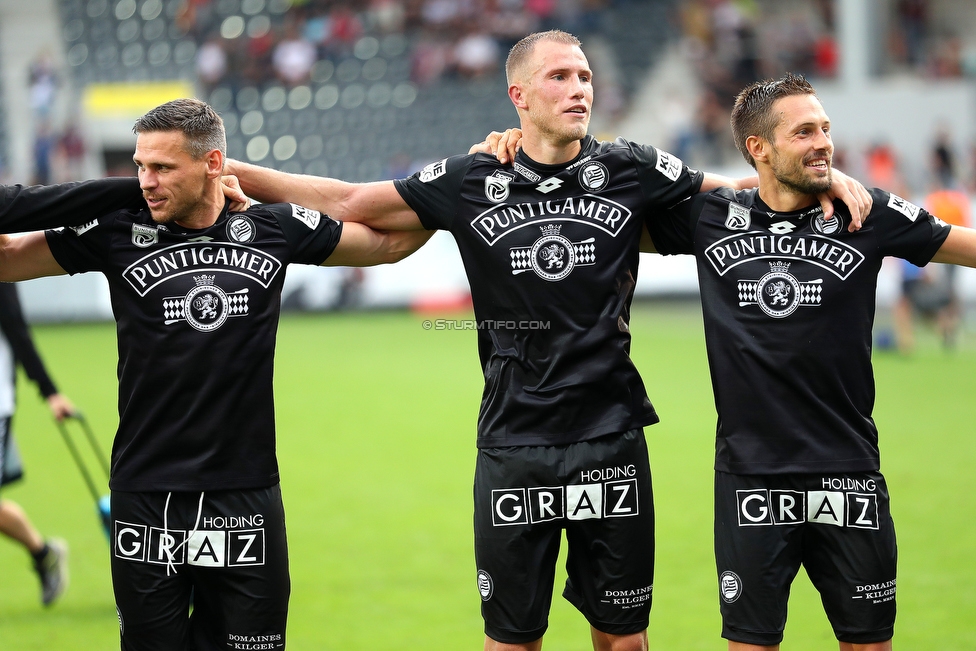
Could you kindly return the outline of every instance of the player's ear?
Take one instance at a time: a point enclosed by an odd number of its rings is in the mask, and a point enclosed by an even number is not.
[[[508,93],[511,100],[517,109],[526,109],[527,105],[525,98],[524,90],[521,83],[514,83],[509,86]]]
[[[207,166],[207,176],[212,179],[221,177],[223,173],[224,161],[224,156],[219,149],[213,149],[204,156]]]
[[[748,137],[745,142],[745,147],[749,153],[756,162],[768,162],[768,153],[770,146],[769,142],[762,137],[753,135]]]

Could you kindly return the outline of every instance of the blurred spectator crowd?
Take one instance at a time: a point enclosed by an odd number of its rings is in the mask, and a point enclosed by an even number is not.
[[[837,27],[840,0],[686,0],[680,4],[677,20],[682,37],[682,51],[697,73],[701,91],[692,132],[681,136],[676,147],[680,153],[708,164],[721,165],[737,158],[728,129],[728,118],[735,97],[741,88],[759,79],[777,77],[788,71],[796,72],[815,80],[835,78],[838,74],[839,54]],[[878,74],[907,74],[924,78],[976,77],[976,41],[967,46],[959,25],[953,25],[953,10],[965,9],[970,0],[890,0],[886,2],[869,2],[869,20],[877,31],[878,54],[874,72]]]
[[[601,15],[614,2],[610,0],[186,0],[177,21],[201,45],[197,58],[197,72],[203,85],[262,83],[273,78],[291,86],[318,80],[339,61],[353,57],[366,61],[374,59],[382,43],[385,54],[395,56],[404,53],[410,43],[410,76],[417,84],[428,84],[446,75],[472,79],[500,71],[509,47],[528,32],[556,27],[581,34],[598,28]]]

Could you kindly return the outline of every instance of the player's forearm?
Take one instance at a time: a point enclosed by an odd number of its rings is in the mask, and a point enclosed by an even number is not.
[[[758,176],[753,176],[736,179],[708,172],[704,172],[704,176],[700,192],[708,192],[716,189],[720,187],[728,187],[734,190],[740,190],[758,187]]]
[[[66,273],[53,257],[43,232],[37,232],[18,236],[0,235],[0,282],[15,282],[48,276],[61,275]]]
[[[976,230],[953,225],[946,239],[932,260],[933,262],[954,264],[972,267],[976,267]]]
[[[352,185],[335,179],[307,175],[291,174],[264,167],[229,159],[225,166],[225,173],[236,176],[245,194],[263,203],[277,203],[290,202],[323,212],[337,219],[346,221],[346,216],[342,214],[344,201],[348,200]]]
[[[391,181],[353,184],[330,178],[286,173],[236,161],[228,161],[225,173],[236,175],[245,194],[265,203],[290,202],[320,211],[339,221],[363,223],[374,229],[393,230],[419,230],[423,228],[417,216],[402,199]]]
[[[323,264],[323,266],[353,266],[364,267],[398,262],[419,249],[432,235],[434,231],[376,231],[360,223],[348,222],[343,224],[343,231],[339,242],[332,254]]]

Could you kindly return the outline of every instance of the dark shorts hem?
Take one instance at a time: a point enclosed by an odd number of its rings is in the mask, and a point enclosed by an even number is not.
[[[547,630],[548,625],[532,631],[514,631],[502,630],[491,626],[486,623],[485,628],[485,634],[494,641],[506,644],[525,644],[542,638]]]
[[[622,636],[638,633],[646,630],[649,626],[649,605],[644,611],[644,615],[635,621],[625,622],[607,622],[596,620],[587,615],[582,598],[571,586],[567,585],[563,591],[562,596],[582,614],[593,628],[605,634]]]
[[[892,627],[876,631],[860,633],[835,633],[839,642],[854,644],[874,644],[887,641],[893,638],[894,629]]]
[[[735,630],[725,626],[721,636],[729,641],[760,646],[775,646],[780,644],[783,640],[784,636],[782,631],[776,632],[764,632]]]

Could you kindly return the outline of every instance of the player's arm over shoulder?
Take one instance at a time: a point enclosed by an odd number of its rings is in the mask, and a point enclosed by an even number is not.
[[[49,246],[44,232],[34,232],[15,236],[5,235],[0,235],[0,281],[11,282],[26,280],[47,276],[62,275],[66,273],[55,259]]]
[[[420,248],[433,235],[434,231],[421,230],[405,231],[379,231],[355,222],[344,222],[342,226],[340,238],[334,250],[321,266],[368,266],[397,262],[405,258]]]
[[[229,159],[224,173],[236,176],[244,192],[249,196],[266,203],[292,202],[330,215],[342,221],[358,221],[374,227],[401,230],[420,229],[418,217],[398,193],[392,181],[365,183],[350,183],[331,178],[288,173]]]
[[[276,219],[292,251],[292,262],[330,266],[369,266],[399,261],[414,252],[427,241],[434,232],[425,230],[381,231],[356,222],[345,222],[337,220],[316,210],[295,204],[284,203],[259,206],[251,210],[259,212],[266,211]]]

